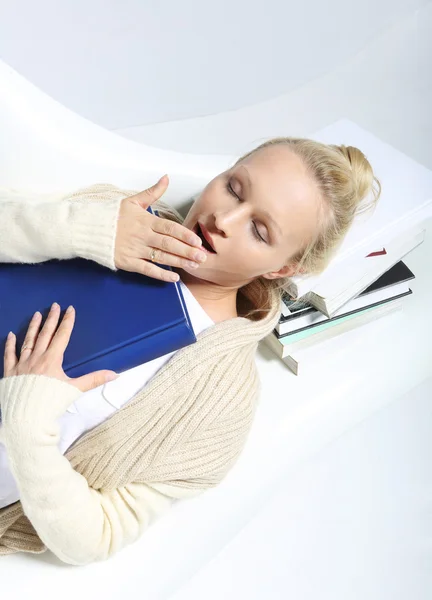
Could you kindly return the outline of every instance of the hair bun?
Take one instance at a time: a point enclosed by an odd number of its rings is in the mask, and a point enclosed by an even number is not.
[[[381,186],[378,180],[375,176],[371,165],[362,151],[356,147],[352,146],[346,146],[342,144],[340,145],[332,145],[332,147],[338,150],[345,158],[349,163],[352,173],[353,196],[355,197],[358,208],[358,212],[362,212],[369,209],[371,203],[374,204],[381,192]],[[362,205],[361,203],[371,191],[373,195],[370,203]]]

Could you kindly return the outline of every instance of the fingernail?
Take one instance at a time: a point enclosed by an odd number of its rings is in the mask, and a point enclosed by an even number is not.
[[[190,238],[190,241],[194,246],[199,247],[202,245],[202,240],[199,238]]]
[[[13,335],[14,335],[12,331],[11,330],[8,334],[7,338],[8,340],[12,339]]]
[[[66,314],[70,314],[72,312],[73,308],[73,306],[71,305],[67,308],[66,313]]]
[[[200,262],[202,262],[206,261],[206,257],[207,258],[205,254],[201,252],[197,252],[196,254],[195,252],[194,258]]]
[[[51,307],[51,310],[53,310],[59,306],[58,303],[54,302]]]
[[[188,263],[187,263],[190,268],[197,268],[200,266],[195,262],[188,261]]]

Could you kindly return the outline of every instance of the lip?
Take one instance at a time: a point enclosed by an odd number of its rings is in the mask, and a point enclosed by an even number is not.
[[[215,247],[213,240],[211,235],[207,229],[202,223],[198,222],[199,227],[200,227],[204,237],[209,244],[211,246],[215,253],[217,253]]]

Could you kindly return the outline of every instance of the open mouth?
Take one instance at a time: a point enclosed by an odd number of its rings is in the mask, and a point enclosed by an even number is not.
[[[210,253],[215,254],[216,254],[215,250],[214,250],[204,236],[200,226],[197,222],[193,229],[194,232],[201,238],[202,242],[202,247]]]

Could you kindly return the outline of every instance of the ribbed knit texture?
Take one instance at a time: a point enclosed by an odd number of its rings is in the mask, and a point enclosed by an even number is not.
[[[145,483],[172,498],[181,498],[185,490],[205,490],[218,485],[239,457],[252,425],[259,395],[260,385],[255,360],[255,353],[259,341],[272,331],[280,315],[280,294],[257,280],[242,289],[254,308],[263,308],[262,318],[255,320],[239,317],[215,324],[197,336],[197,342],[178,351],[170,360],[134,398],[104,422],[77,440],[65,454],[74,470],[84,476],[90,487],[96,490],[110,491],[132,483]],[[43,552],[46,548],[22,510],[21,502],[0,510],[0,555],[20,551]],[[65,199],[69,202],[110,201],[119,194],[119,189],[107,184],[82,189]],[[182,219],[178,212],[159,201],[153,205],[163,216],[181,223]],[[5,395],[4,385],[14,377],[0,381],[0,399],[3,413],[12,394]],[[42,397],[34,410],[44,411],[44,402]],[[124,197],[136,192],[124,191]]]
[[[80,190],[67,194],[59,194],[58,201],[54,202],[52,194],[40,194],[26,202],[26,194],[17,190],[0,188],[0,257],[0,262],[11,262],[34,263],[54,258],[61,259],[69,259],[79,257],[92,260],[111,269],[115,269],[114,262],[114,246],[112,241],[115,237],[120,201],[127,196],[134,195],[134,191],[122,190],[109,184],[98,184],[87,188],[83,195]],[[40,210],[45,198],[50,203],[50,210]],[[1,243],[5,239],[9,240],[8,244]],[[56,256],[51,256],[54,248]],[[43,236],[38,234],[43,230]]]

